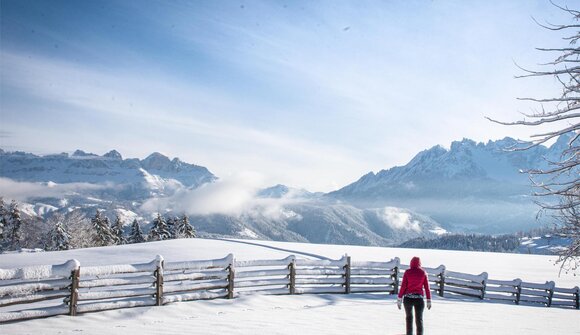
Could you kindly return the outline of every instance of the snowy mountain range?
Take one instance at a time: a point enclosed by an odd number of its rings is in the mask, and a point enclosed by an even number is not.
[[[204,167],[182,162],[177,158],[171,159],[159,153],[154,153],[144,159],[124,159],[115,149],[101,156],[78,150],[71,155],[66,154],[39,156],[28,153],[0,151],[0,179],[3,196],[8,199],[15,198],[14,193],[16,189],[28,190],[28,194],[15,194],[27,200],[21,203],[21,208],[30,215],[48,217],[52,211],[68,212],[81,209],[90,218],[98,207],[111,217],[120,216],[128,224],[136,218],[148,223],[157,211],[178,215],[187,211],[201,236],[257,238],[290,241],[338,243],[351,243],[367,245],[391,245],[405,239],[423,236],[432,237],[442,232],[440,226],[430,218],[399,208],[375,209],[371,210],[325,201],[321,194],[279,185],[260,190],[253,190],[240,206],[232,212],[227,205],[201,212],[191,208],[191,203],[207,204],[208,199],[218,198],[214,202],[235,202],[239,192],[248,190],[229,190],[227,185],[220,185],[217,178]]]
[[[386,204],[410,209],[428,215],[449,229],[469,232],[504,233],[528,229],[538,225],[536,218],[538,207],[533,201],[531,195],[533,191],[527,174],[521,172],[533,169],[540,169],[548,166],[548,161],[556,160],[571,136],[562,135],[551,147],[537,146],[525,151],[507,150],[528,145],[510,138],[486,143],[477,143],[468,139],[451,143],[450,150],[437,146],[419,153],[406,166],[396,167],[376,173],[370,172],[355,182],[326,196],[349,202],[363,208],[372,207],[379,207]]]
[[[462,232],[502,233],[539,226],[535,218],[537,208],[529,195],[532,191],[527,176],[519,171],[546,166],[546,159],[553,159],[568,139],[563,136],[549,148],[539,146],[526,151],[505,151],[519,143],[510,138],[485,144],[466,140],[451,143],[450,150],[437,146],[416,155],[407,165],[364,175],[358,181],[328,194],[314,193],[281,185],[259,190],[231,190],[206,168],[154,153],[143,159],[124,159],[119,152],[113,150],[101,156],[78,150],[71,155],[65,154],[39,156],[29,153],[0,151],[0,197],[24,200],[22,207],[31,215],[48,216],[51,211],[67,212],[77,209],[92,217],[96,208],[103,209],[110,216],[119,215],[128,223],[137,217],[148,223],[156,212],[179,214],[188,213],[201,236],[221,236],[307,242],[374,245],[394,245],[416,237],[432,238],[447,231]]]
[[[119,152],[113,150],[101,156],[77,150],[71,155],[64,153],[56,155],[38,156],[33,154],[21,152],[0,152],[1,177],[8,178],[20,182],[50,182],[59,184],[76,183],[86,183],[103,185],[114,184],[116,189],[128,189],[133,197],[139,198],[154,195],[162,195],[178,187],[195,188],[205,183],[214,181],[217,179],[207,168],[183,162],[176,158],[172,160],[157,152],[142,160],[136,159],[123,159]]]

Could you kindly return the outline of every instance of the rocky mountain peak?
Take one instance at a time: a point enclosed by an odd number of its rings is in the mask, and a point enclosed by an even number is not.
[[[476,142],[470,139],[465,138],[460,141],[453,141],[451,144],[450,151],[455,151],[473,148],[477,146]]]
[[[111,159],[117,160],[121,160],[123,159],[121,154],[117,151],[116,150],[112,150],[102,156]]]
[[[88,153],[82,150],[77,149],[72,155],[72,157],[98,157],[98,155],[92,153]]]
[[[170,159],[166,156],[158,152],[151,153],[148,157],[141,161],[142,166],[147,170],[166,170],[171,164],[171,163]]]

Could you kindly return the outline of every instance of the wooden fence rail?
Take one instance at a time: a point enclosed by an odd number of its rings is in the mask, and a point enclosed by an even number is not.
[[[0,269],[0,322],[4,322],[70,314],[71,310],[63,301],[69,300],[76,303],[76,292],[72,285],[78,277],[80,263],[74,259],[61,264],[25,267],[13,269]],[[20,307],[25,304],[25,308]]]
[[[514,303],[518,305],[520,301],[521,279],[515,279],[510,281],[498,280],[491,280],[491,279],[487,281],[486,290],[484,298],[488,300],[509,301]]]
[[[233,298],[238,295],[253,294],[284,294],[381,292],[389,294],[397,294],[402,276],[408,267],[395,258],[385,262],[357,261],[346,255],[339,260],[314,260],[297,258],[293,255],[282,259],[236,261],[231,253],[222,259],[178,262],[167,262],[160,256],[147,263],[81,267],[79,261],[71,260],[63,264],[25,267],[13,269],[0,269],[0,323],[59,315],[68,315],[122,308],[162,305],[180,301],[222,298]],[[467,296],[479,299],[563,307],[580,309],[580,288],[556,288],[554,282],[531,283],[516,279],[510,281],[489,279],[487,273],[469,274],[451,271],[441,265],[436,268],[425,268],[433,293],[443,297]]]

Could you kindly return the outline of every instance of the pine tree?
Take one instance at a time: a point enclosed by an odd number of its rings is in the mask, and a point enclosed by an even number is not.
[[[127,244],[127,240],[124,235],[123,232],[123,225],[121,220],[119,216],[117,215],[114,223],[112,227],[111,228],[111,232],[114,238],[114,244],[118,245]]]
[[[2,251],[5,243],[5,235],[7,227],[7,212],[4,201],[2,197],[0,197],[0,251]]]
[[[113,235],[111,222],[110,221],[108,217],[104,216],[103,219],[103,227],[105,227],[107,228],[103,231],[108,232],[104,234],[106,234],[106,239],[107,243],[104,245],[114,245],[115,243],[115,235]]]
[[[196,236],[196,232],[194,227],[190,224],[189,219],[184,213],[183,218],[177,219],[176,238],[195,238]]]
[[[137,219],[134,219],[134,220],[131,227],[131,232],[129,238],[129,243],[140,243],[145,242],[145,236],[142,231]]]
[[[64,250],[69,250],[71,247],[70,242],[71,236],[65,224],[62,220],[57,220],[53,228],[49,233],[49,245],[47,249],[55,251]]]
[[[147,240],[153,241],[157,241],[166,240],[170,238],[170,235],[166,222],[160,214],[158,213],[156,218],[153,221],[153,226],[150,231],[149,234],[149,239]]]
[[[5,232],[4,234],[4,238],[8,245],[8,250],[16,250],[21,248],[22,238],[22,220],[20,215],[20,211],[17,202],[14,200],[12,200],[7,215],[4,216],[7,217],[7,223],[4,228]]]
[[[178,229],[178,220],[175,220],[177,219],[170,216],[166,219],[167,227],[168,231],[171,239],[178,238],[176,232],[177,227]]]
[[[103,216],[98,209],[95,216],[91,221],[93,227],[96,232],[96,242],[95,240],[97,246],[105,246],[113,244],[115,242],[115,238],[111,231],[111,229],[108,218]]]

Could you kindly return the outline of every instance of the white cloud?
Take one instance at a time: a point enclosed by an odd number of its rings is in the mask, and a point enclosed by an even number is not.
[[[174,195],[164,198],[154,198],[150,199],[143,204],[143,209],[149,211],[159,211],[165,208],[171,208],[176,212],[181,212],[189,214],[200,214],[204,215],[217,213],[221,214],[240,215],[244,210],[250,206],[260,183],[260,177],[252,173],[243,173],[238,175],[224,178],[212,183],[207,183],[193,190],[184,189],[177,191]]]
[[[170,209],[178,213],[183,213],[194,215],[222,214],[235,216],[248,215],[257,217],[262,216],[272,219],[300,219],[299,215],[285,207],[286,205],[302,201],[291,192],[281,198],[262,198],[257,196],[257,192],[263,185],[263,177],[253,172],[246,172],[220,179],[215,182],[205,184],[195,189],[184,189],[180,190],[170,197],[149,199],[142,206],[143,210],[157,212]]]
[[[412,219],[410,213],[406,212],[399,208],[391,207],[385,207],[382,211],[382,215],[383,219],[388,225],[394,229],[401,230],[412,230],[417,232],[421,232],[420,222]]]
[[[75,183],[57,184],[52,182],[44,183],[20,182],[7,178],[0,177],[0,189],[5,200],[10,199],[21,201],[25,201],[34,197],[48,197],[59,198],[68,195],[86,191],[98,190],[115,187],[112,185],[104,185],[85,183]]]

